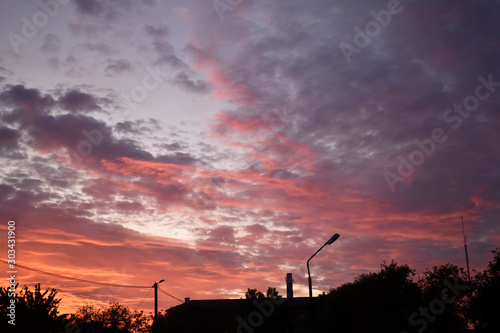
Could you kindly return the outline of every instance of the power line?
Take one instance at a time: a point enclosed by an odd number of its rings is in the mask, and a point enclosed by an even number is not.
[[[161,288],[159,287],[158,286],[158,290],[163,293],[179,301],[179,302],[183,303],[183,301],[176,297],[170,294]]]
[[[153,288],[149,289],[149,290],[146,296],[145,297],[140,303],[134,310],[134,311],[138,309],[143,303],[145,300],[149,295],[152,289]]]
[[[99,285],[108,286],[120,287],[127,288],[135,288],[139,289],[152,288],[151,286],[144,286],[126,285],[116,284],[101,282],[94,281],[66,276],[37,269],[22,265],[18,264],[15,265],[15,266],[43,274],[59,278],[75,281],[79,282]],[[0,260],[1,261],[5,263],[8,264],[8,261],[1,259]]]
[[[100,282],[83,279],[76,278],[58,274],[45,271],[18,264],[16,264],[16,267],[20,267],[29,270],[43,274],[55,277],[74,281],[79,282],[99,285],[108,286],[120,287],[127,288],[134,288],[139,289],[152,288],[152,286],[143,286],[125,285]],[[158,288],[161,292],[179,301],[179,302],[183,302],[183,301],[160,288]],[[4,260],[5,259],[0,259],[4,263],[8,264],[8,261]],[[143,300],[139,306],[145,301]],[[148,294],[149,296],[149,291]]]

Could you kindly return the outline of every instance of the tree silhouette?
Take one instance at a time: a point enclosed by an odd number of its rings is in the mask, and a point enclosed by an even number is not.
[[[0,322],[0,331],[5,332],[23,332],[27,333],[36,332],[57,332],[64,331],[66,321],[66,315],[59,316],[58,307],[61,300],[56,298],[57,291],[54,289],[50,290],[48,289],[42,292],[40,284],[35,284],[35,291],[29,290],[26,285],[15,297],[15,326],[8,324],[7,319],[8,308],[11,298],[7,287],[0,287],[0,316],[5,319]]]
[[[79,327],[83,327],[83,324],[87,322],[100,322],[105,332],[125,332],[144,333],[149,332],[152,321],[151,317],[146,316],[142,311],[130,311],[128,307],[121,305],[116,302],[110,302],[107,307],[98,308],[92,305],[87,305],[79,307],[76,312],[72,317],[72,319]]]
[[[247,292],[245,294],[245,299],[252,300],[259,299],[263,299],[265,298],[264,294],[256,289],[254,289],[248,288]]]
[[[266,297],[269,298],[278,298],[279,296],[279,294],[275,287],[268,287],[266,294]]]
[[[425,328],[427,332],[454,333],[456,332],[467,331],[468,322],[467,313],[470,297],[470,291],[465,272],[457,266],[449,263],[445,265],[434,266],[432,270],[427,270],[419,281],[419,285],[422,291],[424,309],[429,308],[428,318],[425,323],[421,320],[422,325],[418,326],[422,329]]]
[[[500,332],[500,249],[498,248],[492,251],[494,255],[493,260],[489,262],[487,269],[482,273],[477,274],[474,279],[477,288],[471,303],[471,317],[473,318],[477,332]]]
[[[408,328],[408,318],[422,299],[420,290],[417,285],[412,279],[416,273],[406,265],[399,265],[393,261],[389,264],[383,263],[380,272],[360,275],[353,283],[346,283],[335,289],[330,290],[328,294],[320,296],[315,307],[316,328],[321,332],[328,332],[332,331],[356,333],[373,332],[399,332]]]

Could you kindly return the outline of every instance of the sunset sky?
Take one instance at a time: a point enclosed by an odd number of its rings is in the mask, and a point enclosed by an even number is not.
[[[7,221],[16,221],[16,263],[60,275],[107,283],[148,286],[163,278],[162,288],[180,299],[242,298],[248,287],[265,291],[270,285],[286,296],[285,273],[293,272],[295,296],[307,296],[306,260],[335,232],[342,237],[310,262],[315,295],[351,281],[358,275],[379,270],[382,260],[407,264],[421,274],[425,269],[448,262],[465,267],[460,210],[466,225],[471,269],[484,270],[500,240],[500,1],[414,0],[206,0],[6,0],[0,2],[0,175],[1,259],[7,259]],[[148,312],[154,308],[151,289],[120,288],[80,283],[19,268],[17,278],[21,286],[41,283],[43,288],[56,288],[62,298],[61,313],[89,303],[100,306],[112,300]],[[159,307],[165,309],[180,303],[161,293]]]

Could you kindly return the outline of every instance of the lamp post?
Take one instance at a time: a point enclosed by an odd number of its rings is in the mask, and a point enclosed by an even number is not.
[[[308,279],[309,285],[309,293],[311,321],[311,331],[314,332],[314,324],[313,315],[312,304],[313,300],[312,291],[312,283],[309,266],[309,261],[327,245],[330,245],[337,240],[340,236],[337,232],[318,250],[307,260]]]
[[[158,307],[158,285],[159,284],[165,281],[162,279],[157,283],[156,281],[152,287],[156,290],[154,290],[155,296],[155,314],[153,326],[154,326],[154,333],[158,333],[157,319]]]

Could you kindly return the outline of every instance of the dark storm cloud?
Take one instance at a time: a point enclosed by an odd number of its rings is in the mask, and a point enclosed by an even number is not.
[[[50,95],[42,95],[37,89],[29,89],[19,85],[11,87],[0,94],[0,100],[10,107],[15,107],[9,112],[5,112],[2,118],[9,123],[18,123],[20,127],[26,130],[31,138],[31,145],[38,149],[57,149],[65,147],[69,147],[75,150],[79,142],[87,138],[83,133],[94,133],[96,140],[100,142],[95,145],[93,154],[87,158],[97,161],[101,158],[123,156],[152,159],[152,155],[139,149],[137,144],[131,140],[117,140],[112,137],[110,128],[103,122],[91,117],[70,113],[56,116],[48,115],[49,108],[56,106],[54,100]],[[78,112],[94,110],[100,110],[99,99],[89,94],[74,90],[69,90],[59,101],[60,105],[66,110],[73,112]]]
[[[21,150],[19,144],[19,140],[21,137],[21,132],[17,130],[7,127],[0,125],[0,154],[3,158],[14,159],[21,159],[25,157],[24,153]]]
[[[93,117],[81,114],[87,112],[104,110],[110,102],[107,98],[102,98],[77,89],[67,90],[57,102],[49,95],[42,95],[37,89],[28,89],[21,85],[10,87],[5,91],[0,93],[0,100],[11,110],[3,112],[2,119],[7,123],[19,126],[27,135],[28,144],[33,148],[41,152],[49,152],[64,148],[68,149],[75,162],[79,161],[91,168],[102,169],[101,160],[114,161],[125,158],[162,163],[185,165],[198,165],[201,161],[187,153],[176,153],[155,157],[149,152],[141,147],[139,142],[129,137],[123,138],[117,138],[113,133],[126,133],[138,135],[143,139],[145,134],[160,129],[157,121],[152,119],[121,122],[112,127],[104,122]],[[16,143],[21,134],[16,130],[3,126],[0,130],[0,144],[5,147],[9,146],[16,147]],[[50,114],[50,110],[57,107],[70,112],[56,115]]]
[[[82,92],[78,90],[69,90],[59,99],[59,103],[63,109],[73,112],[87,112],[98,111],[102,110],[97,99],[93,96],[89,94]]]
[[[8,147],[17,146],[17,141],[21,136],[20,132],[14,129],[13,129],[6,127],[0,125],[0,146],[4,147]]]
[[[151,154],[140,149],[138,143],[129,139],[116,140],[111,134],[111,130],[106,124],[91,117],[80,115],[65,114],[60,116],[44,116],[37,119],[30,131],[31,136],[34,140],[34,147],[50,147],[54,149],[66,147],[73,147],[76,151],[80,141],[88,139],[84,132],[95,133],[95,140],[96,144],[92,147],[92,151],[86,159],[97,162],[103,158],[129,157],[134,158],[149,160],[153,158]]]
[[[9,123],[16,121],[21,121],[21,123],[27,123],[46,113],[49,108],[55,105],[54,99],[48,95],[42,95],[37,89],[28,89],[21,85],[17,85],[15,86],[8,86],[5,90],[0,93],[0,101],[1,101],[14,108],[11,112],[5,113],[2,116],[3,120]]]

